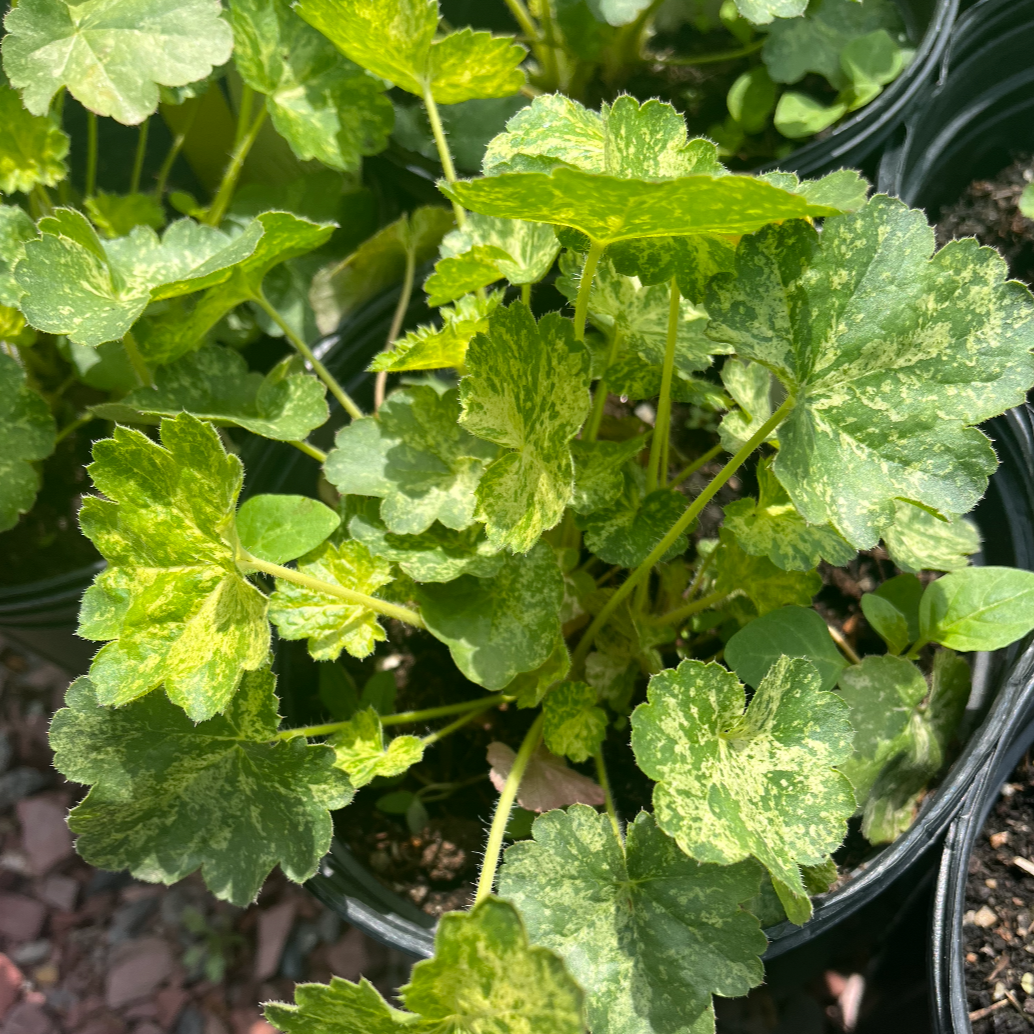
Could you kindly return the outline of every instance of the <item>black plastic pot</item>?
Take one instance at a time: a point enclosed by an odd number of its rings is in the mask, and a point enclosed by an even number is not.
[[[970,855],[989,813],[997,800],[1002,786],[1025,752],[1034,742],[1034,718],[1030,704],[1013,714],[1008,726],[1004,728],[1000,746],[973,784],[957,817],[949,829],[941,859],[934,905],[931,944],[934,1029],[937,1034],[967,1034],[971,1032],[962,946],[962,921],[966,903],[966,888]],[[1034,646],[1028,646],[1015,673],[1034,681]]]
[[[939,69],[952,32],[960,0],[898,0],[909,37],[918,43],[915,58],[899,77],[873,101],[825,135],[811,140],[771,166],[813,177],[844,167],[862,167],[913,112],[917,111]]]
[[[927,797],[912,827],[896,842],[872,857],[841,889],[817,898],[814,917],[804,928],[785,923],[767,931],[771,942],[766,958],[772,958],[816,938],[870,902],[914,866],[940,840],[972,784],[998,746],[1001,729],[1034,692],[1017,666],[1018,646],[978,658],[974,674],[974,690],[965,721],[969,735],[965,748],[937,789]],[[989,422],[985,428],[995,442],[1001,464],[975,514],[986,544],[978,562],[1034,569],[1034,422],[1025,406]],[[416,956],[428,956],[433,948],[433,919],[378,882],[338,839],[316,875],[307,885],[314,895],[349,921],[390,946]],[[389,292],[364,308],[323,343],[323,362],[346,382],[347,389],[368,407],[372,378],[362,372],[370,358],[382,345],[398,292]],[[256,440],[254,455],[245,454],[249,491],[313,492],[318,473],[317,464],[290,447]],[[299,697],[314,697],[314,666],[299,643],[279,643],[277,661],[279,687],[288,712]],[[412,302],[406,323],[426,318],[428,312],[419,301]]]
[[[1000,172],[1019,154],[1034,150],[1034,0],[981,0],[960,18],[945,51],[939,78],[881,158],[878,182],[879,190],[898,196],[911,205],[925,208],[934,219],[943,205],[956,201],[971,181]]]

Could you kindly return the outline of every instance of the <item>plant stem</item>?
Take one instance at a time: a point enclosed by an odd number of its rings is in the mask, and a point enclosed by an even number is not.
[[[266,106],[263,104],[250,126],[236,145],[219,187],[204,221],[208,225],[217,227],[221,222],[230,203],[245,160],[264,122],[267,112]]]
[[[481,709],[468,712],[442,728],[421,738],[421,742],[427,747],[446,737],[486,711],[489,708],[481,708]]]
[[[670,283],[670,297],[666,344],[656,420],[647,473],[647,492],[664,486],[667,478],[668,454],[668,445],[670,437],[671,391],[675,352],[680,314],[680,292],[674,276]]]
[[[852,664],[856,665],[861,663],[861,658],[851,646],[840,632],[831,625],[827,625],[830,636]]]
[[[281,329],[288,340],[309,364],[320,379],[353,420],[363,417],[362,412],[333,376],[317,358],[308,346],[294,331],[265,297],[260,289],[252,298]]]
[[[309,576],[299,571],[261,560],[239,547],[238,552],[238,564],[249,573],[253,571],[260,571],[276,578],[302,586],[315,592],[336,597],[354,605],[358,605],[385,616],[397,619],[419,628],[425,627],[421,617],[416,611],[337,585]]]
[[[686,618],[703,611],[722,601],[729,594],[724,592],[716,592],[689,603],[681,607],[672,610],[665,614],[648,618],[650,624],[662,625],[675,624],[681,622]]]
[[[594,755],[595,764],[597,775],[597,780],[604,792],[606,810],[609,817],[616,837],[623,847],[623,841],[618,817],[614,803],[609,779],[605,765],[601,747]]]
[[[669,487],[673,488],[700,469],[725,450],[723,445],[719,443],[687,466],[672,479],[669,483]]]
[[[615,322],[614,332],[612,337],[605,367],[601,376],[597,383],[593,400],[593,407],[585,431],[586,441],[596,441],[601,424],[606,401],[609,391],[606,382],[606,372],[615,361],[618,353],[620,337],[620,330]]]
[[[36,200],[40,208],[42,215],[52,215],[53,207],[50,198],[45,188],[41,183],[36,183],[33,189],[32,195]]]
[[[254,98],[254,89],[248,85],[244,83],[241,94],[238,109],[233,148],[239,146],[245,135],[246,129],[252,118],[252,114]]]
[[[139,126],[137,144],[131,177],[129,194],[134,194],[139,192],[141,178],[146,151],[149,128],[149,119],[145,119]]]
[[[652,60],[656,63],[668,66],[702,66],[734,60],[751,55],[762,49],[765,39],[760,39],[737,49],[696,56],[666,59],[654,56]]]
[[[521,285],[521,300],[523,304],[530,308],[531,306],[532,283],[526,283]]]
[[[597,634],[603,627],[617,608],[643,579],[647,577],[653,567],[699,514],[718,491],[783,420],[794,407],[796,399],[789,394],[785,401],[765,423],[728,462],[693,502],[654,549],[613,594],[592,622],[580,641],[572,657],[571,671],[579,670]]]
[[[505,694],[499,693],[473,700],[415,711],[403,712],[382,717],[382,725],[410,724],[466,712],[478,712],[497,706],[509,699]]]
[[[392,350],[401,330],[402,324],[410,301],[415,275],[415,262],[416,258],[415,247],[411,247],[406,249],[406,259],[405,274],[401,292],[394,313],[387,337],[385,349]],[[377,373],[374,391],[374,404],[375,412],[379,410],[384,401],[388,371],[382,370]]]
[[[131,365],[142,386],[153,387],[154,383],[151,373],[142,355],[131,331],[127,331],[122,339],[124,349]]]
[[[450,184],[455,183],[457,179],[455,168],[441,121],[439,112],[429,84],[424,89],[423,100],[440,160],[446,180]],[[452,204],[458,229],[464,229],[467,223],[466,212],[458,202],[453,201]]]
[[[87,111],[87,153],[85,197],[90,198],[95,194],[98,154],[98,135],[97,116],[91,111]]]
[[[605,246],[600,243],[593,241],[586,256],[576,299],[574,319],[576,339],[584,340],[590,293],[596,268]]]
[[[94,419],[92,414],[87,414],[74,420],[69,423],[57,433],[55,440],[55,446],[70,434],[89,423]]]
[[[291,440],[286,442],[322,464],[327,460],[327,453],[306,441],[298,440]]]
[[[544,712],[540,712],[528,732],[518,751],[499,797],[490,830],[474,903],[476,905],[491,895],[506,828],[515,799],[528,764],[540,741],[544,722]]]
[[[200,107],[200,102],[196,98],[183,102],[191,105],[181,132],[176,135],[168,153],[159,170],[156,182],[156,193],[159,200],[163,197],[172,168],[192,128]]]

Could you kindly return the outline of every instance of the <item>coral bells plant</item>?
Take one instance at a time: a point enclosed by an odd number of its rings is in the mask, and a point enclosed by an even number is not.
[[[1034,573],[969,565],[980,539],[968,518],[998,464],[993,444],[976,425],[1021,403],[1034,381],[1034,303],[994,251],[962,239],[937,250],[924,214],[868,189],[850,170],[805,183],[790,174],[732,175],[670,105],[622,96],[594,111],[559,93],[537,94],[485,148],[482,176],[457,178],[438,106],[510,96],[526,86],[522,45],[470,29],[442,32],[434,0],[231,0],[228,12],[209,0],[20,0],[6,18],[2,188],[17,195],[0,209],[4,351],[0,358],[0,512],[12,520],[29,507],[57,431],[38,365],[51,352],[122,366],[129,374],[82,416],[115,424],[94,446],[80,526],[107,563],[83,598],[79,634],[102,645],[50,729],[58,770],[90,789],[69,820],[88,862],[170,884],[199,869],[213,894],[244,906],[276,865],[297,882],[312,876],[361,787],[395,785],[487,715],[510,716],[519,734],[488,749],[498,795],[474,900],[439,921],[434,958],[417,964],[396,1009],[366,982],[299,986],[295,1004],[269,1004],[267,1017],[287,1034],[425,1031],[644,1034],[713,1030],[712,995],[740,996],[763,979],[764,921],[808,922],[813,894],[829,888],[850,819],[875,846],[895,839],[952,756],[971,681],[967,653],[1004,647],[1034,627]],[[60,105],[70,95],[92,114],[138,124],[229,60],[241,86],[239,140],[209,205],[165,224],[162,192],[114,197],[66,188]],[[420,99],[438,146],[446,204],[411,210],[344,260],[325,252],[336,226],[276,206],[242,215],[236,177],[266,118],[298,159],[353,170],[391,128],[385,82]],[[271,627],[330,669],[418,634],[445,644],[456,667],[432,707],[406,712],[366,696],[317,725],[284,728],[271,660]],[[375,358],[378,408],[364,413],[313,352],[314,326],[343,312],[365,255],[392,253],[404,284],[388,347]],[[244,470],[234,445],[245,433],[294,444],[325,477],[319,496],[241,494]],[[828,572],[880,554],[885,575],[859,602],[877,645],[863,657],[814,601]],[[297,354],[255,373],[224,333],[229,318],[260,320]],[[617,745],[653,787],[636,814],[619,814],[607,775]],[[439,319],[399,333],[418,265],[438,253],[424,290]],[[529,833],[507,832],[516,801],[539,813]],[[331,418],[339,429],[328,453],[309,440]],[[571,306],[536,314],[536,298],[565,296]]]

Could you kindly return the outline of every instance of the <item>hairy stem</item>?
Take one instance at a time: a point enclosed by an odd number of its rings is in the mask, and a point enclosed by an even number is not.
[[[50,197],[45,188],[42,184],[38,183],[33,186],[32,196],[36,201],[39,207],[41,215],[52,215],[53,208]]]
[[[85,198],[91,198],[95,194],[98,156],[98,131],[97,116],[91,111],[87,111],[87,155],[85,193]]]
[[[669,487],[673,488],[684,481],[694,473],[700,469],[725,450],[723,444],[719,444],[713,447],[688,465],[673,478],[669,483]]]
[[[142,386],[149,387],[154,387],[152,375],[131,331],[127,331],[122,340],[124,349],[131,365]]]
[[[650,624],[663,625],[676,624],[695,614],[708,609],[725,599],[728,593],[722,592],[716,592],[669,611],[665,614],[648,618]]]
[[[490,830],[475,899],[475,905],[491,895],[501,853],[502,845],[511,811],[528,764],[541,739],[545,712],[540,712],[521,745],[499,797]]]
[[[185,102],[191,106],[187,113],[186,121],[181,131],[174,138],[171,146],[159,170],[156,181],[156,193],[159,200],[164,196],[169,175],[176,160],[192,128],[200,107],[200,100],[192,99]]]
[[[667,478],[668,448],[670,438],[671,392],[680,310],[680,292],[674,276],[670,283],[670,300],[665,353],[662,369],[662,377],[654,432],[647,473],[647,490],[651,491],[659,486],[664,487]]]
[[[208,225],[217,227],[221,222],[232,199],[245,160],[265,120],[267,112],[266,106],[263,104],[250,126],[237,143],[218,189],[204,221]]]
[[[597,265],[606,245],[594,241],[591,244],[584,263],[576,299],[574,320],[576,339],[584,340],[590,293]]]
[[[253,88],[244,83],[239,102],[233,147],[235,148],[239,146],[245,135],[252,118],[252,113],[255,94]]]
[[[143,121],[139,126],[137,143],[131,177],[129,193],[134,194],[139,192],[140,185],[147,144],[149,128],[149,118]]]
[[[451,154],[441,121],[439,112],[429,84],[424,89],[423,100],[440,160],[446,180],[450,184],[455,183],[457,179],[455,168]],[[465,229],[467,222],[466,212],[458,202],[452,202],[457,225],[460,229]]]
[[[55,438],[55,446],[69,435],[92,421],[94,418],[92,414],[86,414],[71,421],[62,428],[57,434]]]
[[[461,728],[466,724],[489,709],[484,707],[479,709],[468,712],[442,728],[421,738],[421,742],[427,747],[439,741]]]
[[[287,339],[309,364],[330,392],[352,419],[360,419],[364,414],[339,383],[314,354],[308,346],[295,332],[259,290],[252,298],[281,329]]]
[[[584,634],[572,656],[571,672],[579,671],[597,634],[605,625],[615,611],[641,581],[647,578],[653,567],[702,511],[717,492],[779,425],[792,409],[796,401],[791,394],[763,426],[745,443],[687,509],[655,548],[615,592],[600,611]]]
[[[299,571],[268,562],[255,557],[242,548],[238,547],[238,564],[245,573],[260,571],[273,577],[299,585],[316,592],[338,598],[352,604],[361,606],[376,613],[399,620],[419,628],[425,627],[421,617],[416,611],[337,585],[307,575]]]
[[[619,821],[612,794],[611,787],[601,747],[595,754],[594,758],[598,782],[604,793],[606,810],[611,822],[615,835],[619,842],[623,845]]]
[[[657,57],[651,58],[655,63],[667,66],[690,66],[695,67],[731,61],[754,54],[764,46],[764,37],[740,48],[703,55],[668,59]]]
[[[409,247],[406,252],[406,262],[404,279],[401,292],[394,312],[392,322],[387,336],[385,350],[392,350],[401,330],[402,325],[411,297],[415,274],[415,264],[416,258],[415,247]],[[388,371],[382,370],[377,373],[374,391],[374,404],[375,412],[379,410],[384,401]]]
[[[521,284],[521,300],[523,304],[530,308],[531,304],[532,284],[530,283]]]
[[[317,447],[306,441],[298,440],[291,440],[286,442],[322,464],[327,460],[327,453]]]
[[[601,376],[597,383],[594,396],[592,410],[585,431],[585,438],[589,441],[596,441],[601,424],[605,406],[609,391],[606,381],[607,370],[611,367],[617,358],[621,333],[616,323],[611,340],[605,367]]]

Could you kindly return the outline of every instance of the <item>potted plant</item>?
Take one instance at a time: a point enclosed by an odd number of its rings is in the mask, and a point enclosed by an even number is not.
[[[968,563],[980,540],[967,518],[999,460],[976,425],[1019,404],[1034,380],[1034,303],[993,252],[959,241],[935,253],[926,218],[843,171],[802,183],[794,174],[734,175],[668,104],[623,97],[594,111],[561,94],[541,94],[487,146],[483,177],[457,178],[437,105],[511,94],[525,81],[514,41],[464,29],[439,34],[435,3],[365,4],[304,0],[296,7],[232,7],[237,67],[253,91],[236,149],[211,207],[173,223],[161,237],[140,227],[104,242],[79,208],[49,205],[5,252],[16,316],[83,349],[117,342],[140,384],[90,410],[117,426],[95,445],[80,525],[108,563],[83,597],[79,634],[102,645],[51,726],[58,769],[91,789],[69,819],[87,861],[170,883],[199,868],[214,894],[247,904],[275,864],[297,881],[313,875],[331,841],[332,815],[393,781],[409,819],[490,766],[498,795],[472,908],[448,911],[437,925],[435,958],[416,967],[398,1012],[365,983],[301,987],[296,1006],[270,1005],[268,1015],[283,1030],[451,1025],[456,1030],[711,1029],[713,995],[740,995],[763,978],[761,919],[807,923],[815,894],[839,878],[833,859],[854,813],[871,844],[894,840],[954,751],[972,679],[962,653],[1003,648],[1030,631],[1034,572]],[[453,206],[407,213],[379,243],[401,258],[411,285],[422,249],[441,237],[440,257],[423,287],[443,319],[391,340],[372,365],[382,377],[374,414],[364,412],[314,351],[290,286],[274,270],[327,244],[334,224],[259,204],[227,220],[244,154],[269,116],[298,151],[354,143],[355,117],[376,122],[386,79],[423,101]],[[156,23],[139,65],[110,92],[73,62],[49,62],[55,39],[79,55],[95,32],[119,53],[121,22],[44,20],[37,0],[24,0],[6,18],[5,71],[35,119],[62,87],[130,120],[229,54],[217,7],[192,0],[208,29],[168,67],[175,24]],[[394,677],[370,682],[326,694],[345,715],[283,728],[270,653],[271,626],[322,662],[373,657],[381,643],[434,644],[452,658],[430,706],[397,710]],[[319,496],[259,492],[239,506],[244,471],[227,426],[285,442],[324,470]],[[246,303],[298,351],[262,376],[206,333]],[[411,790],[399,781],[481,730],[495,735],[480,769]],[[842,609],[815,607],[820,565],[848,568],[859,595]],[[9,376],[27,440],[51,428],[20,368]],[[291,77],[312,56],[337,69],[299,114]],[[574,316],[530,309],[555,262]],[[338,306],[354,298],[348,263],[334,263],[319,287]],[[617,771],[648,788],[632,812],[618,811]],[[314,437],[328,421],[327,392],[349,418],[326,449]],[[537,817],[530,831],[511,824],[515,802]]]

